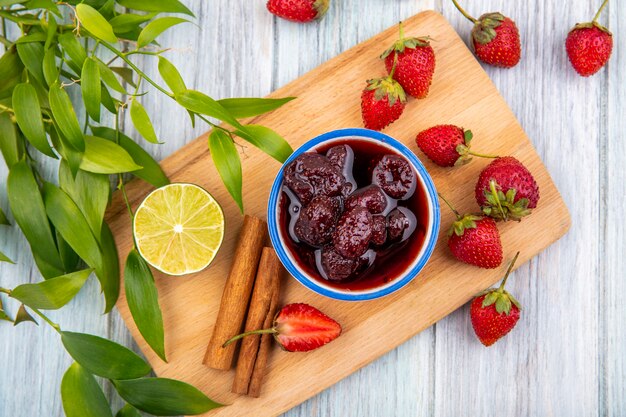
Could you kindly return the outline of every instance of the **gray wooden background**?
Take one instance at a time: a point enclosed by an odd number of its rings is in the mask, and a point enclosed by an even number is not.
[[[465,0],[467,10],[474,15],[498,10],[516,19],[523,41],[523,59],[517,67],[507,70],[485,68],[534,143],[571,210],[573,225],[568,235],[518,271],[510,281],[510,289],[524,305],[521,321],[509,336],[488,349],[479,344],[472,333],[467,305],[375,362],[286,414],[290,417],[321,416],[353,417],[418,416],[626,416],[626,225],[623,206],[626,189],[626,76],[626,5],[613,0],[601,18],[614,31],[616,44],[609,66],[591,78],[581,78],[569,67],[564,49],[565,34],[574,23],[591,19],[601,1]],[[449,0],[334,0],[328,16],[319,24],[299,25],[273,18],[265,9],[264,0],[186,0],[197,16],[198,26],[177,27],[163,37],[160,43],[177,49],[166,55],[178,65],[189,85],[218,98],[238,96],[263,96],[343,51],[421,10],[439,10],[466,40],[472,25],[457,13]],[[55,334],[47,327],[0,325],[0,417],[42,417],[63,415],[59,392],[60,379],[70,362]],[[135,346],[117,313],[102,317],[103,302],[94,279],[67,308],[50,315],[68,329],[104,335],[129,346]],[[204,132],[191,129],[185,115],[168,100],[156,99],[145,103],[165,144],[146,148],[161,159]],[[25,241],[14,228],[1,227],[0,249],[19,264],[0,264],[0,284],[5,287],[40,280]],[[0,204],[7,211],[5,164],[0,167]],[[140,64],[156,76],[156,61],[148,57]],[[116,408],[121,404],[109,386],[107,393]],[[47,174],[52,174],[56,167],[47,165]],[[9,303],[8,310],[14,313],[17,307]]]

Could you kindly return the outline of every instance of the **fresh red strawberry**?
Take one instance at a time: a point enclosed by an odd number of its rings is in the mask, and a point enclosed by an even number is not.
[[[430,37],[417,37],[405,38],[402,23],[399,24],[400,38],[386,51],[381,56],[384,61],[387,70],[390,74],[397,59],[397,64],[394,75],[394,79],[399,82],[407,94],[419,99],[425,98],[428,94],[435,68],[435,55],[433,50],[429,43]]]
[[[270,12],[277,16],[291,21],[305,23],[317,19],[321,19],[326,13],[329,7],[330,0],[269,0],[267,3],[267,7]]]
[[[521,57],[521,43],[518,29],[514,21],[498,12],[487,13],[482,15],[479,19],[475,19],[459,6],[456,0],[453,0],[454,5],[466,18],[474,23],[474,27],[472,31],[472,43],[477,57],[482,61],[488,64],[501,67],[508,68],[514,67],[519,61]]]
[[[404,90],[398,82],[393,79],[393,71],[389,76],[381,78],[369,80],[366,87],[362,92],[361,103],[362,117],[366,128],[376,130],[381,130],[398,119],[403,113],[406,103],[406,96]]]
[[[532,174],[520,161],[512,156],[497,158],[481,171],[475,190],[476,201],[481,206],[483,213],[498,220],[518,220],[531,213],[531,209],[536,208],[540,197],[538,186]]]
[[[495,158],[495,156],[479,154],[470,150],[470,145],[473,135],[471,131],[452,125],[437,125],[421,132],[417,135],[416,140],[418,147],[436,164],[443,167],[459,166],[467,163],[472,159],[471,156],[475,156],[491,158]]]
[[[569,33],[566,39],[566,49],[570,63],[579,75],[586,77],[594,74],[600,70],[610,58],[612,52],[613,42],[612,34],[608,29],[596,22],[601,12],[609,0],[605,0],[592,21],[585,23],[580,23],[574,26]]]
[[[453,255],[459,260],[465,263],[488,269],[497,268],[502,262],[503,254],[500,235],[494,220],[490,218],[469,214],[462,216],[457,212],[443,196],[439,195],[455,214],[457,219],[452,225],[448,233],[449,238],[448,245]]]
[[[225,346],[245,336],[257,334],[273,334],[275,339],[286,351],[293,352],[307,352],[318,348],[334,340],[341,334],[342,330],[340,324],[317,309],[309,305],[302,303],[284,305],[275,318],[273,327],[269,329],[257,330],[244,333],[236,336],[232,338],[223,345]]]
[[[510,332],[519,320],[521,307],[518,301],[504,289],[505,284],[515,262],[519,254],[519,251],[510,264],[501,285],[498,289],[493,288],[485,291],[475,297],[471,304],[470,310],[470,314],[472,325],[477,336],[483,345],[490,346],[498,340]]]

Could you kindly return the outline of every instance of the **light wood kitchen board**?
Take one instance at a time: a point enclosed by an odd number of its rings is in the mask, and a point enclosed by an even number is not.
[[[202,361],[217,313],[224,282],[228,274],[242,217],[223,186],[210,160],[205,134],[164,160],[162,166],[173,182],[194,182],[209,190],[223,206],[226,219],[226,234],[221,250],[212,265],[205,271],[187,277],[169,277],[155,272],[166,329],[166,350],[169,362],[165,364],[154,354],[140,336],[132,320],[123,293],[118,303],[119,310],[139,345],[159,376],[181,379],[195,385],[212,398],[230,406],[208,412],[206,416],[264,416],[277,415],[307,399],[382,355],[447,315],[468,301],[474,294],[498,281],[504,270],[483,270],[454,261],[448,251],[445,232],[453,219],[452,213],[443,207],[442,228],[437,246],[429,263],[414,281],[396,293],[379,300],[357,303],[335,301],[316,295],[288,276],[283,287],[283,302],[305,302],[317,307],[341,323],[344,331],[341,337],[327,346],[306,354],[284,352],[276,347],[272,353],[262,395],[257,399],[230,394],[234,371],[222,372],[205,368]],[[414,141],[417,132],[436,124],[451,123],[473,130],[473,148],[479,152],[515,156],[529,168],[539,184],[541,195],[538,208],[520,223],[511,222],[500,225],[506,261],[520,249],[520,265],[536,255],[567,232],[570,222],[568,210],[529,139],[484,71],[446,20],[436,12],[423,12],[404,22],[407,35],[432,36],[437,65],[429,98],[410,101],[402,118],[384,131],[408,145],[420,158],[432,176],[439,191],[448,197],[460,211],[476,211],[473,188],[479,172],[489,161],[476,159],[466,166],[451,169],[437,167],[421,154]],[[313,137],[333,129],[360,126],[360,93],[367,79],[384,75],[384,66],[378,57],[397,37],[397,27],[393,27],[344,53],[273,93],[270,97],[299,97],[275,112],[255,118],[251,122],[268,126],[282,134],[294,148]],[[270,186],[281,165],[256,149],[242,143],[245,211],[264,218]],[[131,224],[120,198],[116,195],[108,216],[123,261],[132,244]],[[127,187],[131,204],[136,208],[152,187],[140,181],[132,181]]]

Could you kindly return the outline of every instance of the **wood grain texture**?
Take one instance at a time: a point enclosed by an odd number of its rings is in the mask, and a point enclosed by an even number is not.
[[[231,395],[220,388],[231,383],[232,373],[204,369],[200,363],[206,340],[219,309],[219,301],[231,263],[241,260],[235,250],[241,217],[238,209],[225,191],[212,167],[207,168],[206,139],[204,135],[162,161],[162,166],[173,182],[194,182],[211,191],[224,209],[227,226],[222,249],[208,270],[182,279],[174,279],[155,273],[166,328],[168,364],[160,361],[139,336],[138,343],[158,375],[188,381],[219,401],[231,405],[208,414],[216,416],[237,416],[250,413],[262,416],[276,415],[298,404],[311,395],[335,383],[439,320],[463,304],[475,294],[501,278],[502,270],[486,271],[454,261],[447,250],[445,233],[454,216],[450,210],[442,210],[442,232],[433,256],[420,276],[400,291],[383,299],[361,303],[340,302],[316,295],[293,280],[286,280],[284,302],[305,302],[319,308],[343,324],[343,336],[325,348],[302,356],[278,351],[272,352],[263,397],[259,400]],[[414,132],[444,121],[472,128],[480,148],[498,154],[510,153],[524,162],[534,174],[541,190],[541,202],[532,215],[521,223],[507,223],[500,227],[503,243],[509,253],[522,246],[521,264],[564,235],[569,226],[568,212],[546,170],[520,126],[485,73],[445,19],[435,12],[424,12],[404,21],[406,33],[426,32],[439,42],[433,46],[440,70],[436,72],[428,99],[409,103],[401,121],[385,131],[414,149]],[[267,126],[283,134],[295,148],[316,135],[333,129],[361,125],[359,93],[368,78],[382,71],[379,54],[398,37],[396,25],[342,54],[273,93],[272,97],[297,96],[296,100],[269,114],[254,118],[253,123]],[[244,178],[253,179],[244,184],[244,202],[247,213],[264,217],[269,191],[280,165],[257,150],[242,144],[248,157],[243,168]],[[462,212],[475,210],[473,190],[478,173],[489,161],[479,160],[450,172],[424,160],[439,192],[448,196]],[[120,195],[115,195],[107,216],[120,253],[127,253],[132,245],[130,222]],[[137,206],[152,188],[149,184],[137,181],[128,184],[127,192],[131,205]],[[122,293],[118,308],[133,334],[138,335]]]
[[[574,223],[568,235],[533,261],[520,267],[508,284],[525,307],[521,321],[511,335],[487,350],[474,339],[465,307],[285,415],[289,417],[469,416],[492,415],[494,409],[513,415],[626,416],[626,306],[623,302],[626,241],[626,229],[618,196],[625,194],[626,92],[622,81],[626,68],[626,43],[623,38],[626,9],[620,1],[611,1],[602,18],[616,34],[614,53],[607,67],[591,78],[581,79],[568,66],[563,45],[565,35],[573,23],[590,19],[601,1],[569,2],[565,8],[559,2],[474,0],[465,5],[472,14],[500,10],[516,19],[523,38],[523,59],[517,68],[505,70],[483,66],[535,145],[570,208]],[[261,0],[184,0],[197,16],[198,28],[189,24],[164,33],[161,44],[177,48],[166,56],[180,67],[188,84],[218,98],[238,96],[263,96],[402,19],[426,9],[440,10],[465,40],[471,27],[446,0],[337,0],[320,24],[299,25],[272,18]],[[70,361],[52,331],[44,328],[14,327],[0,323],[0,355],[3,365],[0,387],[0,417],[62,416],[59,389],[61,377]],[[97,283],[93,279],[67,308],[51,315],[69,330],[88,331],[134,347],[133,340],[117,312],[102,317],[103,304]],[[205,131],[204,126],[193,130],[182,112],[168,100],[149,95],[145,103],[165,144],[157,147],[141,141],[129,123],[127,129],[156,158],[164,158]],[[0,248],[19,264],[0,264],[0,282],[5,287],[41,280],[24,241],[15,226],[0,228]],[[0,204],[6,213],[6,167],[0,163]],[[150,58],[136,61],[158,78],[155,61]],[[119,397],[107,386],[108,398],[119,409]],[[46,163],[45,173],[51,177],[56,164]],[[7,308],[14,314],[18,306],[6,301]]]

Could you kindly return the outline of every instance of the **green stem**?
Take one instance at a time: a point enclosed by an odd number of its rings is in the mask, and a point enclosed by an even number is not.
[[[498,292],[502,293],[504,290],[505,285],[515,263],[518,258],[520,252],[518,251],[512,261],[510,262],[503,280],[501,284],[498,289]]]
[[[506,221],[508,220],[508,217],[503,208],[500,202],[500,198],[498,197],[498,193],[496,187],[496,181],[492,179],[489,183],[490,189],[491,192],[497,204],[498,210],[499,208],[503,220]]]
[[[403,23],[401,20],[399,23],[399,32],[400,40],[404,40],[404,32]]]
[[[118,189],[121,190],[124,201],[130,217],[132,223],[134,218],[134,214],[127,195],[124,183],[123,176],[120,172],[118,175]],[[120,134],[119,123],[119,108],[118,106],[115,116],[115,140],[118,145],[119,143]]]
[[[123,60],[125,62],[138,74],[141,76],[158,90],[169,97],[175,99],[174,95],[163,88],[161,86],[151,79],[125,56],[124,54],[106,42],[102,42],[101,44]]]
[[[457,219],[461,219],[461,215],[441,193],[438,193],[438,195],[446,204],[452,211],[455,215],[456,215]]]
[[[458,4],[456,0],[452,0],[452,1],[455,6],[464,17],[471,21],[475,24],[479,23],[479,21],[470,15]]]
[[[6,106],[2,104],[0,104],[0,110],[2,110],[2,112],[7,112],[14,113],[14,109],[13,109],[10,107]]]
[[[592,21],[592,22],[596,22],[600,15],[603,10],[608,3],[609,0],[604,0],[604,1],[599,9],[595,15]]]
[[[393,77],[395,73],[396,67],[397,69],[398,59],[398,55],[396,52],[394,55],[394,61],[391,72],[390,73],[388,77],[389,81],[393,80]]]
[[[224,348],[226,347],[235,341],[251,335],[266,334],[276,334],[277,330],[273,328],[269,328],[271,329],[267,329],[250,331],[237,335],[233,337],[224,343],[222,346]]]
[[[479,157],[488,158],[493,158],[491,159],[497,158],[500,156],[494,155],[485,154],[477,153],[472,151],[468,151],[468,154]]]
[[[127,57],[133,55],[139,54],[141,55],[158,56],[170,50],[172,48],[168,48],[158,51],[149,51],[135,50],[124,53],[122,54]]]
[[[59,333],[61,333],[61,329],[59,325],[51,320],[41,312],[39,310],[32,307],[28,306],[33,312],[39,316]]]
[[[11,294],[11,290],[0,287],[0,293],[5,293],[10,296]]]

